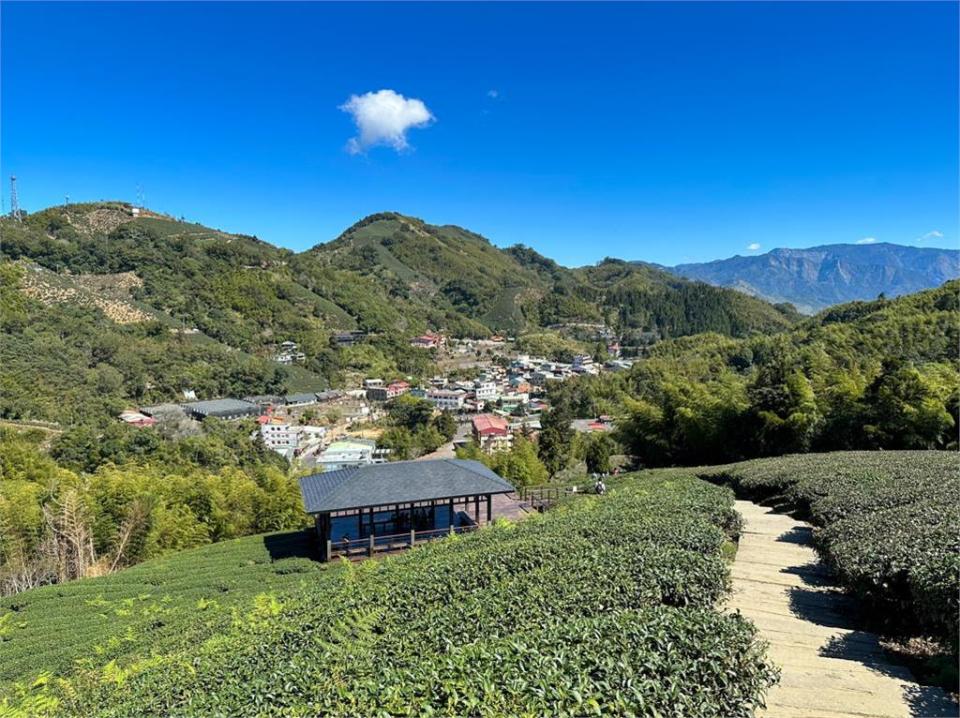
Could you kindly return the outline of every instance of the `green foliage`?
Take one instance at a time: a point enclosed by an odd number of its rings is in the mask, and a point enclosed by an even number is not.
[[[452,416],[436,412],[429,401],[407,395],[401,395],[387,403],[388,415],[386,419],[389,426],[378,439],[379,446],[390,450],[390,460],[406,460],[436,451],[439,447],[453,438],[457,427],[456,421]]]
[[[955,299],[960,283],[951,281],[942,288],[899,299],[832,309],[783,334],[737,340],[710,334],[661,343],[635,365],[626,380],[632,399],[625,401],[630,415],[619,424],[623,444],[646,465],[713,463],[791,452],[864,448],[908,449],[956,447],[960,377],[957,367],[960,319]]]
[[[517,348],[521,351],[536,356],[541,356],[554,361],[571,362],[576,354],[587,353],[588,345],[569,338],[555,331],[545,331],[536,333],[524,334],[517,338]]]
[[[101,428],[116,421],[116,415],[131,404],[146,404],[182,399],[182,389],[194,389],[200,396],[243,395],[254,393],[274,393],[284,389],[285,369],[275,364],[237,352],[215,343],[175,334],[159,323],[116,325],[96,309],[64,304],[46,306],[15,291],[22,278],[22,269],[14,265],[0,264],[14,291],[3,292],[0,314],[5,317],[0,335],[0,363],[5,368],[0,383],[0,418],[55,421],[65,426],[86,426]]]
[[[436,542],[391,559],[343,567],[336,581],[277,593],[259,609],[240,617],[217,637],[157,652],[153,658],[84,666],[37,692],[59,701],[59,715],[115,716],[145,713],[292,715],[316,714],[489,715],[672,714],[707,716],[750,716],[775,676],[752,627],[739,617],[718,613],[712,606],[726,588],[726,566],[721,554],[726,529],[736,525],[729,492],[688,477],[646,480],[515,525],[499,525],[462,537]]]
[[[956,651],[958,612],[957,587],[960,583],[960,512],[957,501],[960,489],[956,452],[885,451],[798,455],[752,461],[701,471],[703,476],[732,483],[739,491],[758,497],[778,496],[788,501],[821,528],[815,535],[816,548],[847,588],[857,596],[874,619],[895,630],[918,631],[934,635]]]
[[[796,318],[795,312],[782,310],[767,303],[736,291],[680,279],[652,266],[608,258],[597,265],[579,270],[582,278],[600,293],[600,301],[613,325],[628,337],[638,330],[653,332],[664,339],[706,332],[715,332],[730,336],[747,336],[756,332],[771,332],[788,328]]]
[[[586,437],[586,445],[584,449],[584,458],[588,473],[609,473],[611,469],[610,458],[616,451],[616,441],[605,431]]]
[[[539,459],[535,445],[529,440],[518,434],[514,439],[513,444],[509,450],[496,452],[489,457],[486,462],[495,472],[518,487],[527,486],[534,486],[546,483],[549,477],[546,467]]]
[[[70,286],[84,277],[116,294],[120,277],[132,280],[125,301],[155,319],[137,324],[116,325],[94,307],[60,297],[63,303],[45,306],[14,291],[16,270],[5,264],[2,303],[5,337],[0,355],[5,367],[0,417],[53,419],[67,425],[107,423],[126,404],[167,402],[187,388],[204,397],[277,392],[340,382],[348,372],[424,376],[434,369],[432,353],[408,346],[409,336],[433,327],[460,336],[488,336],[493,328],[527,333],[522,342],[533,351],[564,359],[589,347],[542,328],[563,321],[611,321],[626,332],[647,325],[667,337],[708,329],[737,335],[787,326],[782,314],[768,305],[730,291],[694,284],[646,266],[612,262],[581,270],[566,270],[526,249],[500,250],[478,235],[456,227],[435,227],[395,213],[368,216],[334,241],[298,255],[257,240],[159,216],[133,217],[132,208],[122,202],[59,206],[30,215],[23,225],[1,218],[4,240],[0,256],[44,269],[48,280]],[[296,340],[307,356],[305,365],[285,370],[266,360],[279,340]],[[353,347],[337,348],[330,338],[335,330],[360,329],[373,334]],[[170,332],[199,329],[199,335]]]
[[[273,458],[260,459],[248,439],[238,452],[223,440],[243,437],[235,427],[225,427],[218,433],[168,443],[150,458],[159,463],[146,463],[127,453],[122,438],[106,440],[91,445],[64,434],[57,443],[65,460],[91,473],[68,470],[42,454],[35,435],[0,427],[0,560],[0,594],[15,593],[32,586],[104,573],[173,551],[254,533],[300,527],[306,521],[297,484]],[[109,454],[96,453],[96,460],[90,457],[96,446]]]
[[[79,667],[97,670],[111,662],[122,667],[157,654],[188,649],[230,627],[238,616],[253,610],[256,597],[265,592],[280,592],[303,585],[321,586],[339,572],[309,559],[313,548],[311,532],[247,536],[153,560],[108,576],[43,587],[0,600],[0,696],[12,695],[14,682],[35,677],[41,671],[67,676]],[[0,698],[0,715],[4,704]]]

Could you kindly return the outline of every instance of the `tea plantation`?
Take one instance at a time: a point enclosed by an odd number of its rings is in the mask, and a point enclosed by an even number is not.
[[[890,451],[795,455],[750,461],[698,471],[702,477],[731,483],[739,492],[757,499],[778,499],[819,527],[814,537],[817,550],[847,588],[860,599],[869,616],[890,630],[922,633],[940,639],[956,656],[960,569],[960,454],[943,451]]]
[[[313,549],[309,532],[299,532],[245,537],[175,554],[168,558],[154,560],[105,577],[49,586],[0,599],[0,698],[12,691],[12,681],[36,678],[41,671],[61,676],[83,666],[100,668],[112,662],[119,664],[189,647],[230,626],[235,609],[246,611],[270,601],[265,592],[309,585],[319,591],[328,577],[338,573],[337,566],[325,566],[305,557]]]
[[[776,677],[752,626],[738,616],[721,614],[714,605],[727,589],[728,573],[722,552],[741,526],[728,489],[675,473],[625,481],[605,497],[584,497],[518,524],[499,524],[470,535],[446,539],[393,558],[279,577],[283,561],[263,565],[247,596],[271,589],[272,596],[233,604],[211,633],[198,607],[183,613],[180,638],[169,637],[152,650],[118,651],[115,662],[100,657],[70,669],[54,648],[8,672],[22,680],[6,685],[0,715],[136,716],[141,715],[620,715],[750,716]],[[59,626],[62,633],[74,622],[83,627],[99,609],[75,600]],[[146,564],[116,577],[121,580],[138,570],[146,579],[157,564]],[[0,647],[0,663],[5,663],[13,639]],[[58,675],[33,680],[44,668]],[[42,635],[30,633],[38,651]],[[58,633],[45,636],[56,647]],[[17,598],[31,604],[34,593]]]

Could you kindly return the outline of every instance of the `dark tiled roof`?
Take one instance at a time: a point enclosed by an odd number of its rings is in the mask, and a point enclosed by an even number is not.
[[[508,493],[514,490],[513,486],[480,462],[472,460],[442,459],[438,460],[400,462],[354,467],[302,477],[299,481],[306,511],[312,513],[475,495]]]
[[[316,393],[295,393],[293,394],[289,394],[285,396],[285,401],[287,404],[310,403],[314,403],[316,400]]]

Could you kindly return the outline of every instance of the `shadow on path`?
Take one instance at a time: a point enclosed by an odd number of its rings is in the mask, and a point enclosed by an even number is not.
[[[944,702],[944,692],[938,688],[913,683],[913,676],[909,669],[894,662],[884,651],[876,634],[864,631],[853,631],[846,634],[833,636],[819,651],[822,657],[855,661],[865,666],[870,670],[895,679],[910,682],[903,689],[903,697],[910,709],[911,715],[917,718],[957,718],[960,707],[956,703]]]

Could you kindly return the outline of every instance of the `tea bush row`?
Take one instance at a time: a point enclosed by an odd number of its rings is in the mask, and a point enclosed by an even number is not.
[[[194,549],[144,563],[101,578],[88,579],[43,587],[0,599],[0,697],[9,682],[31,678],[43,670],[59,676],[71,672],[78,662],[100,666],[113,659],[130,660],[195,644],[231,622],[231,608],[243,606],[245,611],[255,596],[267,590],[278,591],[307,582],[324,582],[331,568],[304,557],[312,550],[313,537],[308,531],[246,537]]]
[[[797,455],[751,461],[699,471],[702,476],[726,481],[748,496],[783,500],[816,523],[815,546],[846,588],[860,598],[869,615],[892,630],[922,632],[937,637],[956,651],[960,568],[960,453],[941,451],[889,451]]]
[[[603,497],[586,497],[519,524],[499,524],[474,534],[439,541],[394,558],[345,566],[332,584],[297,589],[248,614],[243,621],[200,645],[159,658],[75,674],[68,682],[20,689],[20,705],[42,693],[61,714],[86,716],[197,715],[614,715],[750,716],[775,676],[752,626],[737,616],[719,614],[713,605],[727,588],[728,572],[720,548],[739,523],[732,509],[732,491],[688,477],[633,481]]]

